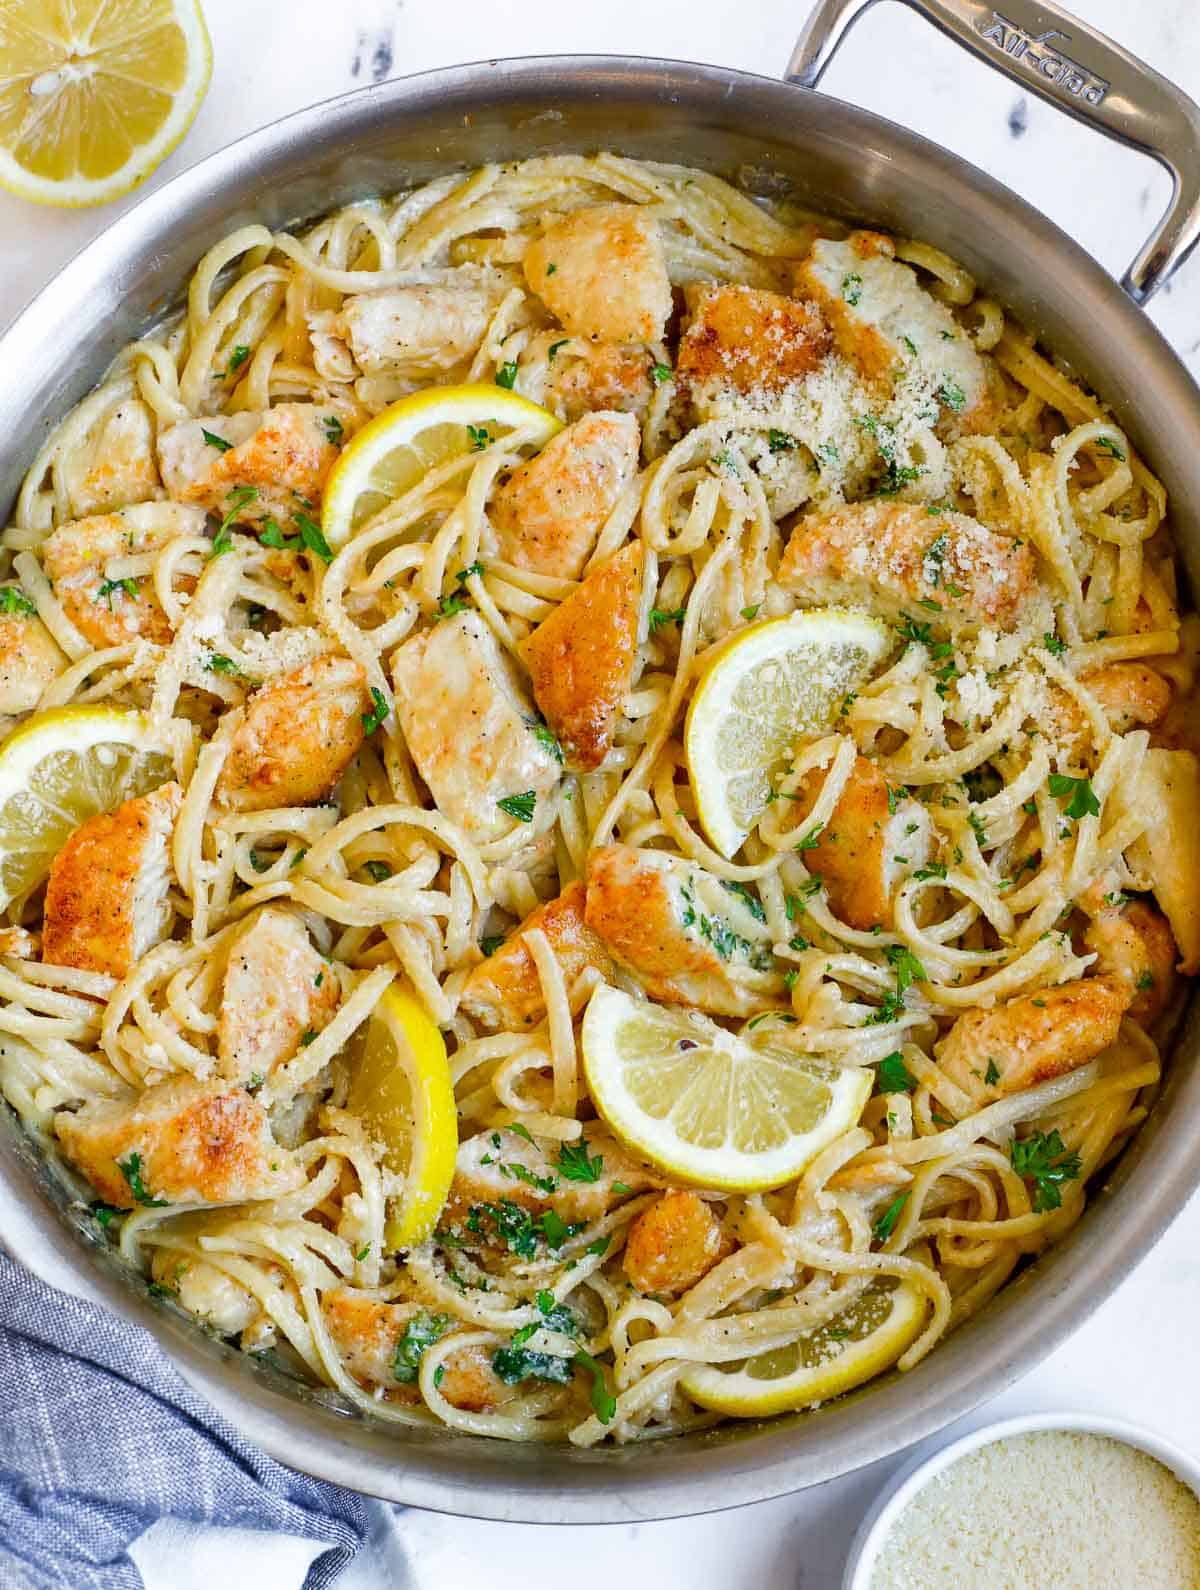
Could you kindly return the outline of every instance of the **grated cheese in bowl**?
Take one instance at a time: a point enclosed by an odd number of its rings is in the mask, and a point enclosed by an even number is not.
[[[934,1473],[897,1516],[879,1543],[868,1581],[853,1580],[873,1590],[1045,1590],[1200,1590],[1200,1498],[1173,1471],[1141,1447],[1089,1430],[1035,1429],[986,1442]]]

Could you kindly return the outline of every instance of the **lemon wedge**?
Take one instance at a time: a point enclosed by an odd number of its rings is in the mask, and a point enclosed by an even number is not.
[[[386,1145],[385,1164],[405,1178],[404,1194],[394,1203],[384,1232],[389,1251],[409,1248],[431,1234],[450,1189],[458,1143],[456,1101],[442,1034],[413,995],[393,986],[385,992],[366,1026],[365,1037],[351,1058],[351,1078],[347,1108],[364,1121],[369,1131]]]
[[[153,749],[149,722],[141,713],[102,706],[79,706],[47,710],[29,719],[0,745],[0,907],[37,886],[48,875],[51,862],[73,830],[90,817],[155,788],[173,776],[173,763],[166,749]]]
[[[180,141],[194,118],[208,86],[212,62],[210,41],[197,0],[72,0],[67,4],[36,0],[7,0],[0,8],[0,186],[24,198],[55,206],[92,206],[123,195],[145,180]]]
[[[811,609],[780,619],[763,621],[739,632],[715,652],[698,684],[685,725],[685,752],[700,819],[711,842],[726,858],[734,856],[765,809],[775,781],[784,772],[798,739],[829,732],[847,695],[857,689],[893,648],[895,638],[884,624],[864,614],[836,609]]]
[[[914,1284],[888,1278],[872,1283],[853,1303],[827,1323],[801,1336],[795,1343],[746,1359],[720,1364],[690,1366],[680,1378],[683,1390],[704,1408],[734,1417],[762,1417],[815,1406],[863,1384],[893,1365],[924,1328],[928,1310],[926,1297]]]
[[[796,1177],[824,1146],[856,1123],[873,1085],[870,1072],[856,1068],[840,1068],[772,1046],[769,1037],[754,1045],[695,1012],[668,1009],[603,985],[591,996],[582,1025],[583,1064],[588,1087],[597,1110],[625,1144],[680,1180],[716,1190],[751,1191],[779,1186]]]
[[[426,389],[392,404],[357,433],[343,451],[325,485],[321,528],[330,546],[342,545],[369,518],[416,486],[429,471],[459,456],[482,450],[498,439],[519,431],[521,442],[537,450],[563,427],[556,417],[513,391],[485,384]]]

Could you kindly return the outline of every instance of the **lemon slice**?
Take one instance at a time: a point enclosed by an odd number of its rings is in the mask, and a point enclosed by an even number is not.
[[[98,706],[51,709],[28,720],[0,745],[0,907],[37,886],[48,875],[51,862],[75,827],[100,812],[111,810],[124,800],[158,787],[173,775],[173,763],[166,750],[152,748],[148,720],[138,712]]]
[[[755,1046],[697,1013],[667,1009],[603,985],[591,996],[582,1025],[583,1063],[594,1105],[623,1142],[675,1177],[708,1188],[745,1192],[778,1186],[796,1177],[822,1148],[856,1123],[873,1085],[869,1071],[838,1067],[771,1046],[769,1037]]]
[[[701,822],[713,845],[726,857],[734,856],[765,809],[775,781],[784,772],[798,739],[829,732],[847,695],[858,688],[894,646],[894,637],[885,625],[867,615],[838,609],[811,609],[777,620],[767,620],[739,632],[717,651],[698,684],[686,721],[685,751]]]
[[[458,1143],[456,1100],[442,1034],[413,995],[393,986],[385,992],[365,1029],[365,1038],[351,1059],[352,1069],[347,1108],[365,1121],[369,1131],[386,1145],[385,1164],[405,1178],[405,1188],[386,1225],[385,1236],[390,1251],[409,1248],[431,1234],[450,1189]]]
[[[914,1284],[889,1278],[874,1283],[833,1320],[801,1336],[795,1343],[750,1358],[717,1365],[695,1365],[686,1370],[679,1381],[685,1392],[704,1408],[736,1417],[763,1417],[801,1408],[810,1408],[859,1386],[892,1366],[923,1329],[928,1311],[926,1297]]]
[[[210,39],[197,0],[72,0],[67,4],[36,0],[7,0],[0,8],[0,185],[22,197],[53,206],[85,206],[105,202],[130,191],[152,173],[186,133],[207,90],[212,64]]]
[[[540,449],[563,425],[551,414],[513,391],[485,383],[426,389],[392,404],[355,435],[339,458],[326,483],[323,499],[322,529],[331,547],[342,544],[369,518],[413,488],[432,469],[466,453],[483,450],[493,442],[518,430],[531,448]]]

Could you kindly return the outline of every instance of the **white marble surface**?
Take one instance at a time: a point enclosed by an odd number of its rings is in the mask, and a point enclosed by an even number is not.
[[[413,0],[204,0],[216,53],[212,88],[192,131],[154,181],[281,114],[373,79],[488,56],[562,51],[627,52],[701,59],[776,76],[785,65],[804,6],[760,0],[620,0],[580,3]],[[729,1514],[655,1524],[562,1530],[471,1522],[373,1505],[372,1546],[341,1582],[345,1590],[381,1590],[406,1584],[425,1590],[454,1590],[484,1581],[490,1590],[570,1583],[572,1590],[610,1590],[617,1584],[668,1590],[837,1590],[848,1544],[867,1505],[896,1465],[893,1461],[804,1494]],[[1152,163],[1079,127],[967,59],[897,6],[883,6],[862,23],[827,76],[825,89],[926,133],[997,176],[1045,210],[1116,273],[1128,262],[1169,191],[1168,179]],[[1200,1448],[1200,1366],[1195,1323],[1200,1314],[1200,1201],[1195,1201],[1153,1253],[1063,1349],[956,1430],[1009,1414],[1054,1407],[1096,1409],[1151,1426],[1186,1448]],[[57,268],[121,209],[76,213],[44,211],[0,195],[0,323],[6,322]],[[1076,0],[1074,9],[1200,98],[1200,12],[1193,0]],[[211,1555],[188,1550],[197,1578],[150,1542],[139,1555],[149,1590],[184,1590],[217,1582],[271,1589],[299,1583],[302,1559],[279,1546],[272,1565],[242,1543]],[[1200,256],[1151,307],[1152,318],[1200,375]]]

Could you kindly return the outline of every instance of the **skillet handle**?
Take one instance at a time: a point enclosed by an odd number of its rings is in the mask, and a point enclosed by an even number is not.
[[[1002,12],[983,0],[901,0],[905,4],[988,65],[1084,123],[1155,158],[1172,176],[1173,192],[1167,210],[1123,277],[1121,286],[1141,305],[1169,278],[1200,240],[1200,107],[1170,81],[1083,22],[1046,0],[1001,0]],[[785,79],[815,89],[849,29],[877,0],[818,0],[798,39]]]

